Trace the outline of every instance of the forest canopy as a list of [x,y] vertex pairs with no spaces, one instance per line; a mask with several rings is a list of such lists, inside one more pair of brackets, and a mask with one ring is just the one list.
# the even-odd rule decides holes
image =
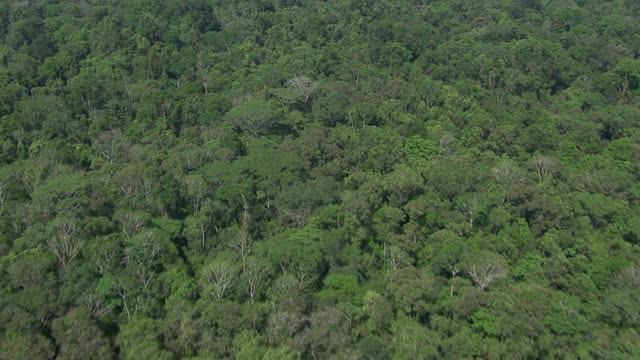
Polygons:
[[640,355],[640,4],[633,0],[470,0],[165,0],[0,0],[0,359],[539,359],[630,359]]

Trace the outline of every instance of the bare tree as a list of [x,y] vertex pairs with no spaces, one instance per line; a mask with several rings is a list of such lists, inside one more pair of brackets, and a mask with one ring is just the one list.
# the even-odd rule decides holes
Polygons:
[[240,254],[242,262],[243,270],[245,270],[245,266],[246,260],[252,250],[253,245],[253,241],[249,231],[249,220],[250,216],[248,203],[244,195],[241,195],[242,197],[244,207],[243,211],[242,222],[242,226],[238,235],[235,240],[231,244],[232,248],[236,250]]
[[202,176],[198,175],[189,175],[184,178],[184,182],[186,189],[187,194],[191,199],[193,216],[197,215],[200,209],[202,201],[207,193],[208,186],[206,182]]
[[180,159],[182,167],[186,170],[192,170],[197,168],[203,165],[210,158],[206,151],[197,146],[193,145],[180,150]]
[[150,264],[154,262],[159,255],[161,251],[161,247],[158,241],[154,235],[151,231],[147,231],[137,237],[137,240],[135,245],[138,249],[145,264]]
[[627,190],[626,186],[619,181],[612,180],[611,172],[607,169],[597,169],[591,168],[584,171],[585,183],[589,191],[595,193],[600,192],[606,195],[616,197]]
[[294,210],[285,210],[284,219],[285,225],[289,227],[304,228],[307,217],[313,212],[313,208],[304,207]]
[[640,288],[640,264],[635,266],[631,266],[624,269],[619,273],[615,277],[613,281],[614,285],[620,288]]
[[148,176],[143,176],[140,185],[144,199],[145,206],[143,207],[147,210],[150,210],[153,204],[154,200],[154,196],[153,191],[155,184],[155,179]]
[[577,78],[573,84],[573,86],[581,90],[581,91],[588,92],[592,91],[593,87],[593,80],[589,77],[585,75],[582,75],[577,77]]
[[497,184],[502,185],[510,185],[522,179],[522,171],[512,162],[508,160],[501,160],[492,170],[492,174],[494,179]]
[[136,233],[145,225],[149,222],[149,217],[147,213],[141,212],[133,212],[125,211],[125,212],[116,213],[115,220],[121,223],[122,227],[122,231],[126,238],[129,239]]
[[200,235],[201,245],[203,252],[206,248],[206,244],[207,232],[209,228],[209,224],[205,221],[201,221],[198,227]]
[[624,74],[621,82],[617,87],[619,95],[620,102],[623,104],[627,104],[627,94],[630,88],[630,83],[627,74]]
[[540,182],[542,182],[546,179],[553,175],[553,174],[559,170],[559,161],[553,157],[545,156],[539,156],[533,159],[533,166],[539,177]]
[[5,206],[6,201],[6,197],[5,186],[1,181],[0,184],[0,213],[1,215],[3,211]]
[[469,197],[460,202],[460,209],[463,214],[469,223],[470,227],[473,228],[475,220],[480,210],[480,203],[477,197]]
[[180,88],[186,77],[183,75],[176,75],[175,82],[176,80],[176,88],[180,89]]
[[110,163],[117,162],[126,159],[131,149],[131,144],[125,136],[118,130],[107,130],[98,135],[93,142],[93,147],[100,156]]
[[210,293],[216,301],[221,301],[224,297],[226,292],[232,287],[236,277],[236,272],[233,266],[228,261],[220,261],[210,264],[204,271],[203,276],[205,283],[205,287]]
[[391,245],[386,252],[386,257],[392,270],[396,270],[407,265],[409,261],[408,262],[408,257],[405,251],[396,245]]
[[456,249],[452,248],[453,251],[447,251],[443,258],[443,266],[447,271],[451,273],[451,277],[450,282],[451,282],[450,291],[450,296],[453,296],[454,292],[454,281],[453,281],[456,277],[463,269],[462,255],[461,251],[456,251]]
[[249,137],[256,137],[264,132],[269,126],[271,120],[264,118],[250,118],[235,118],[233,123],[240,129]]
[[131,202],[131,207],[135,208],[137,198],[141,191],[142,185],[140,173],[140,169],[132,164],[121,169],[113,175],[113,181],[114,183],[122,193],[123,197]]
[[268,322],[267,331],[266,335],[270,341],[277,341],[286,338],[292,339],[309,325],[309,318],[299,312],[286,309],[281,310],[277,310],[270,314]]
[[105,275],[111,271],[112,264],[116,258],[118,254],[117,248],[112,248],[110,249],[105,249],[100,255],[95,262],[95,264],[100,274]]
[[127,300],[127,296],[128,288],[126,287],[120,287],[117,292],[117,296],[121,298],[123,303],[123,307],[126,313],[129,320],[131,319],[131,313],[128,304]]
[[133,105],[132,107],[133,101],[133,91],[134,89],[130,82],[128,78],[125,78],[124,83],[124,88],[127,95],[127,108],[128,112],[133,110]]
[[125,250],[125,264],[127,268],[132,268],[138,279],[145,289],[149,287],[151,283],[155,278],[155,272],[151,269],[160,256],[162,251],[162,246],[159,239],[150,231],[132,237],[132,245]]
[[332,358],[342,350],[349,341],[349,324],[344,314],[339,310],[335,308],[329,308],[315,312],[309,316],[310,325],[301,334],[297,341],[301,343],[301,347],[306,347],[309,351],[313,359]]
[[86,308],[93,316],[98,317],[108,314],[111,310],[106,305],[100,296],[96,295],[96,293],[92,291],[85,294],[82,298],[82,302]]
[[494,180],[499,186],[501,190],[503,203],[509,201],[509,194],[514,185],[516,185],[520,183],[524,177],[523,171],[515,164],[511,160],[502,159],[496,166],[492,168],[492,173]]
[[247,284],[246,289],[247,295],[249,295],[251,302],[254,302],[259,288],[267,277],[269,276],[270,270],[269,266],[265,263],[255,259],[249,258],[244,268],[243,272],[243,276]]
[[459,274],[462,269],[462,267],[461,263],[459,259],[453,256],[449,256],[447,259],[448,262],[447,267],[449,271],[451,274],[452,278],[454,278]]
[[295,272],[295,276],[299,279],[300,285],[306,286],[310,283],[313,278],[314,270],[314,266],[311,262],[305,261],[299,260],[301,261],[296,262],[292,268],[293,272]]
[[503,260],[497,255],[486,251],[475,256],[477,258],[468,262],[465,267],[465,271],[471,278],[477,286],[483,290],[487,289],[494,281],[507,275],[507,267]]
[[54,254],[63,266],[65,267],[79,254],[81,246],[81,241],[76,235],[78,228],[75,219],[62,218],[55,221],[54,226],[56,232],[53,238],[51,238],[48,244]]
[[204,64],[204,63],[199,61],[196,65],[196,68],[200,76],[202,85],[206,95],[208,94],[209,72],[209,66]]
[[305,105],[308,106],[313,94],[316,90],[318,86],[318,83],[310,78],[305,76],[296,76],[291,79],[287,82],[287,86],[288,86],[298,91],[302,95]]

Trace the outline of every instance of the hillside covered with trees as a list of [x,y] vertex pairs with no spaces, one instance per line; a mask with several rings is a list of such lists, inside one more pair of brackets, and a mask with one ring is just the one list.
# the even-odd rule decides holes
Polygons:
[[0,0],[0,359],[626,359],[638,358],[640,350],[640,2],[635,0],[331,0]]

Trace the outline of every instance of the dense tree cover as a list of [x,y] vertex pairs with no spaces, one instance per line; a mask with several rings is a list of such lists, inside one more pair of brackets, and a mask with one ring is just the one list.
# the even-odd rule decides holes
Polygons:
[[0,359],[170,359],[185,358],[288,359],[577,358],[629,359],[640,354],[640,19],[640,2],[629,0],[502,0],[488,1],[414,0],[181,0],[0,1],[0,355]]

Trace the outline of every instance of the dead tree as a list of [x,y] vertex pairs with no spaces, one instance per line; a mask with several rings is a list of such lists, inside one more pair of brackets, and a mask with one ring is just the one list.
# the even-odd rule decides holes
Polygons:
[[235,270],[229,262],[223,261],[221,262],[216,262],[208,266],[204,273],[205,286],[216,301],[221,301],[224,297],[226,292],[232,287],[236,274]]
[[54,226],[56,233],[50,240],[48,244],[52,251],[63,267],[65,267],[79,254],[81,246],[81,241],[76,235],[78,228],[76,222],[72,219],[62,219],[57,221]]
[[554,173],[558,171],[559,165],[558,160],[552,157],[546,156],[539,156],[533,159],[533,166],[538,175],[540,182],[544,182],[547,178],[551,177]]
[[242,262],[243,272],[245,271],[246,260],[252,250],[253,244],[249,229],[249,222],[250,216],[248,203],[244,195],[241,195],[244,204],[242,220],[242,225],[239,233],[234,242],[231,244],[233,249],[235,249],[239,253]]
[[305,76],[295,76],[287,82],[287,86],[288,86],[298,91],[301,95],[303,99],[305,106],[308,106],[313,94],[316,90],[319,84],[310,78]]
[[476,285],[483,290],[486,290],[494,281],[507,275],[507,269],[505,264],[499,259],[489,255],[486,256],[481,254],[478,259],[467,264],[465,271],[471,278]]

